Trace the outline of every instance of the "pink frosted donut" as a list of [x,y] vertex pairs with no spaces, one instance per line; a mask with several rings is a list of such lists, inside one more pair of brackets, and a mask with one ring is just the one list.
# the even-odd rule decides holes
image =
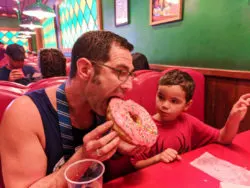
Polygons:
[[118,132],[120,137],[124,140],[132,144],[150,147],[155,143],[158,135],[158,132],[157,127],[152,119],[150,115],[143,107],[131,100],[129,100],[125,101],[118,98],[114,98],[110,101],[108,109],[107,118],[107,119],[112,120],[114,123],[113,129]]

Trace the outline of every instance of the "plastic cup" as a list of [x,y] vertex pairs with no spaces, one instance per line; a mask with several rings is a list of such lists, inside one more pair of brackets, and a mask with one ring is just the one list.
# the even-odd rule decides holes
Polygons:
[[73,163],[67,167],[64,173],[64,176],[67,181],[68,187],[71,188],[101,188],[103,184],[103,174],[105,170],[104,164],[101,162],[97,160],[93,159],[83,159],[85,160],[80,160]]

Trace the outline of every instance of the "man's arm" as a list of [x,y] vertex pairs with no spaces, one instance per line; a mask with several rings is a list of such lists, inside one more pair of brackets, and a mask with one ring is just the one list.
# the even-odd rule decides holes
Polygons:
[[225,125],[220,131],[219,137],[218,138],[218,142],[222,144],[230,144],[237,133],[241,121],[245,116],[247,112],[247,109],[250,104],[250,93],[243,95],[239,98],[239,99],[233,106]]
[[[115,152],[119,143],[119,139],[116,133],[112,132],[102,137],[103,133],[107,132],[111,128],[112,124],[111,122],[107,122],[93,130],[84,137],[84,146],[76,152],[65,165],[64,165],[57,171],[47,176],[46,177],[47,162],[47,158],[44,151],[45,147],[45,137],[41,117],[36,107],[31,100],[27,96],[23,96],[13,102],[4,115],[0,128],[0,146],[2,169],[4,181],[6,187],[44,187],[42,188],[51,187],[67,187],[67,185],[63,175],[66,167],[70,164],[78,160],[85,158],[95,158],[102,161],[111,157]],[[99,153],[95,152],[98,148]]]
[[0,127],[0,143],[1,159],[2,169],[4,181],[6,187],[27,187],[37,180],[46,175],[47,161],[46,156],[44,152],[45,142],[45,138],[41,136],[43,132],[43,128],[41,122],[38,112],[34,105],[28,97],[24,96],[16,100],[9,106],[4,115]]

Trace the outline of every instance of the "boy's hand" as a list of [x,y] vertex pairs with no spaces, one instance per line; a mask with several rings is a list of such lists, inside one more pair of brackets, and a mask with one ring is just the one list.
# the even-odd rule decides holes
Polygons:
[[250,104],[250,93],[242,95],[239,99],[233,106],[229,115],[230,120],[239,122],[245,117],[247,110],[247,108]]
[[177,159],[177,160],[181,160],[181,157],[176,150],[169,148],[163,151],[163,152],[159,154],[159,161],[166,162],[164,163],[169,163]]

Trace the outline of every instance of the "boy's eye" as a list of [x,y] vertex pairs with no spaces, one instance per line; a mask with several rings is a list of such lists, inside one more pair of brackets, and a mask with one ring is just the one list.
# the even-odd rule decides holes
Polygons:
[[171,102],[175,104],[178,104],[179,103],[178,99],[172,99]]
[[160,94],[158,94],[158,98],[161,100],[164,100],[164,97]]

